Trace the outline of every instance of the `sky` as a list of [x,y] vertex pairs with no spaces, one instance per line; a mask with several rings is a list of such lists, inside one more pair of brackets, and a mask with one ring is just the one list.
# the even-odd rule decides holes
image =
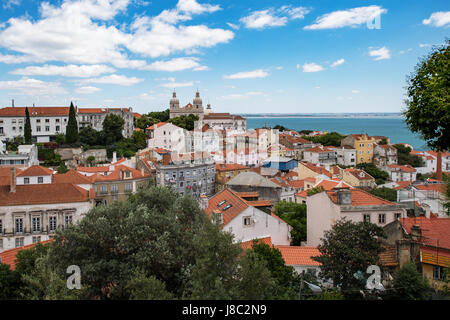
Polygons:
[[3,0],[0,4],[0,107],[11,106],[13,98],[16,106],[68,106],[72,100],[79,107],[132,107],[135,112],[144,113],[167,109],[174,89],[182,107],[192,101],[198,89],[204,105],[210,103],[215,112],[252,113],[400,112],[404,107],[406,79],[418,63],[434,46],[442,44],[450,35],[450,3],[446,0],[420,1],[386,1],[318,0],[312,1],[222,0],[166,0],[162,1],[126,0],[61,0],[57,1]]

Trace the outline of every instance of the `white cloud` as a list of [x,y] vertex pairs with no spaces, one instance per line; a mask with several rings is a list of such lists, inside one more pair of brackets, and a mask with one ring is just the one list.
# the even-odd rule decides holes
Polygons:
[[0,81],[0,90],[10,90],[14,91],[19,94],[34,96],[43,95],[56,95],[67,94],[67,90],[61,87],[59,82],[46,82],[39,80],[27,77],[23,77],[19,80],[13,81]]
[[296,66],[297,69],[300,69],[301,67],[300,63],[299,65],[298,63]]
[[190,82],[182,82],[176,83],[178,82],[172,82],[159,85],[162,87],[169,88],[185,87],[189,87],[194,85],[193,81],[188,81]]
[[324,69],[322,66],[315,63],[305,63],[303,66],[303,72],[316,72],[323,71]]
[[31,66],[21,69],[17,69],[10,72],[11,74],[24,75],[56,76],[75,77],[94,77],[104,73],[111,73],[115,71],[114,68],[103,65],[83,65],[79,66],[75,65],[58,66],[52,65],[46,65],[42,66]]
[[214,12],[221,8],[217,6],[202,5],[193,0],[180,0],[175,9],[165,10],[155,17],[138,17],[129,25],[122,25],[119,30],[114,24],[109,24],[119,13],[125,11],[131,0],[63,0],[62,4],[58,7],[42,1],[39,9],[40,17],[35,20],[25,16],[18,18],[12,18],[7,21],[7,27],[0,31],[0,46],[15,53],[0,56],[0,62],[9,63],[61,61],[59,62],[82,64],[98,64],[109,63],[119,68],[144,68],[147,62],[141,59],[131,60],[125,49],[145,57],[159,57],[182,51],[192,51],[199,48],[207,48],[230,41],[234,36],[233,31],[217,28],[211,29],[205,25],[175,25],[180,22],[191,20],[194,14]]
[[340,59],[336,61],[331,64],[331,68],[332,66],[333,68],[343,64],[345,63],[345,60],[344,59]]
[[76,89],[75,88],[75,92],[79,94],[91,94],[100,91],[100,89],[96,87],[90,86],[82,86],[84,87],[80,87]]
[[109,84],[114,84],[124,86],[130,86],[141,82],[145,80],[143,79],[142,79],[134,77],[127,77],[123,75],[118,75],[115,74],[111,75],[98,78],[94,78],[90,79],[82,80],[82,83],[88,83]]
[[364,24],[372,20],[376,17],[382,14],[387,12],[387,10],[379,6],[371,5],[373,6],[360,7],[347,10],[341,10],[332,12],[321,16],[317,18],[314,24],[305,27],[303,28],[309,30],[326,29],[330,29],[346,27],[356,27]]
[[382,48],[374,50],[370,50],[369,53],[370,56],[375,57],[375,61],[387,59],[390,59],[391,57],[389,49],[385,48],[387,47],[382,47]]
[[264,78],[268,76],[270,74],[269,73],[261,69],[259,69],[257,70],[245,72],[241,72],[229,75],[224,75],[223,78],[226,79],[245,79],[260,78]]
[[176,58],[166,61],[157,61],[141,69],[145,70],[162,71],[172,72],[185,70],[190,69],[196,69],[204,67],[200,65],[197,61],[199,59],[191,57],[185,58]]
[[238,30],[240,29],[240,26],[235,24],[229,23],[227,21],[227,25],[233,29]]
[[222,99],[227,100],[236,100],[247,99],[250,97],[255,96],[259,96],[264,95],[264,93],[259,91],[254,91],[256,92],[250,92],[239,94],[231,94],[219,97]]
[[274,68],[277,70],[282,70],[283,68],[283,66],[278,66]]
[[264,10],[254,11],[249,15],[240,19],[240,21],[244,24],[246,28],[255,29],[262,29],[267,27],[271,27],[282,26],[286,25],[289,19],[300,19],[305,17],[303,16],[309,12],[308,8],[301,7],[283,6],[278,9],[271,8]]
[[358,90],[352,90],[351,92],[354,94],[358,94],[361,92]]
[[425,47],[429,47],[432,45],[428,44],[421,44],[423,43],[419,44],[420,49],[421,48]]
[[432,25],[436,27],[440,27],[447,26],[450,24],[450,11],[446,11],[446,12],[441,11],[439,12],[434,12],[428,19],[424,19],[422,24],[428,25]]
[[3,0],[3,6],[2,4],[3,9],[8,9],[13,7],[14,6],[18,6],[21,2],[21,0]]

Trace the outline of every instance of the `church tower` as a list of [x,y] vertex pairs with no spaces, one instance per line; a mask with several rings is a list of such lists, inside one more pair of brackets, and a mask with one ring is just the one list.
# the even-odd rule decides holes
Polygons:
[[172,99],[170,101],[170,109],[173,110],[179,109],[179,100],[177,99],[175,90],[174,90]]
[[199,91],[197,90],[195,99],[193,101],[193,107],[196,112],[200,112],[203,113],[202,99],[200,97]]

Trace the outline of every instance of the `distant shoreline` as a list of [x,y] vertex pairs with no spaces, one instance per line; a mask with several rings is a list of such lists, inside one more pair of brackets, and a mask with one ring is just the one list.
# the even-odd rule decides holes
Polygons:
[[331,113],[301,114],[282,114],[278,113],[268,114],[248,114],[242,113],[241,116],[248,118],[351,118],[357,119],[360,118],[401,118],[403,117],[401,113]]

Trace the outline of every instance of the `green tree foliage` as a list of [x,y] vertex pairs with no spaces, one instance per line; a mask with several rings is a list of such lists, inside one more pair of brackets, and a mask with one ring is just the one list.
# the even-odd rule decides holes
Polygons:
[[[267,298],[265,287],[270,284],[267,278],[268,272],[263,262],[244,255],[239,244],[233,242],[233,236],[222,231],[214,225],[200,208],[197,201],[189,195],[181,197],[172,189],[160,186],[139,190],[133,200],[94,208],[77,224],[69,228],[56,231],[55,242],[50,245],[44,267],[38,267],[37,278],[47,276],[38,282],[53,288],[51,292],[42,287],[36,287],[37,296],[58,297],[66,295],[59,285],[59,277],[64,277],[67,266],[74,264],[80,266],[82,277],[82,289],[77,298],[90,299],[94,298],[109,299],[152,298],[159,293],[175,298],[208,299]],[[243,290],[244,284],[253,283],[251,294]],[[252,273],[253,263],[257,264]]]
[[426,300],[428,297],[430,287],[428,282],[421,274],[417,269],[415,263],[408,263],[401,268],[394,274],[393,287],[394,290],[389,290],[387,298],[391,299],[406,300]]
[[140,149],[143,149],[147,147],[147,139],[146,135],[144,131],[134,131],[131,138],[132,138],[134,143],[136,146],[136,151]]
[[397,144],[393,146],[397,149],[398,160],[398,164],[403,165],[410,165],[414,167],[423,167],[424,165],[422,158],[416,155],[409,154],[412,152],[411,148],[400,144]]
[[148,127],[160,122],[160,120],[155,118],[150,117],[147,115],[142,115],[141,117],[135,120],[135,127],[139,128],[143,130],[144,130]]
[[384,184],[389,178],[389,174],[385,171],[378,168],[372,163],[361,163],[356,165],[356,168],[364,171],[374,178],[375,179],[377,184]]
[[397,200],[397,190],[385,187],[381,187],[383,188],[376,188],[368,191],[370,193],[381,198],[385,199],[389,201],[396,202]]
[[405,102],[407,107],[403,112],[407,126],[413,132],[419,133],[426,142],[429,147],[440,152],[450,148],[450,115],[450,80],[449,76],[450,64],[450,41],[448,38],[442,46],[434,47],[427,57],[423,58],[416,67],[414,72],[408,78],[407,98]]
[[347,137],[336,132],[332,132],[321,136],[303,136],[304,139],[312,141],[312,142],[321,144],[325,146],[340,146],[341,140]]
[[44,165],[47,166],[58,166],[61,164],[62,160],[61,156],[55,152],[54,147],[52,147],[51,142],[49,145],[43,144],[38,144],[38,156],[39,160],[44,161]]
[[307,190],[307,196],[311,196],[315,194],[323,192],[324,190],[323,186],[317,186],[319,187],[314,187],[310,189]]
[[333,226],[331,230],[325,231],[322,243],[318,246],[321,256],[311,258],[321,263],[321,268],[320,277],[324,279],[332,279],[335,286],[339,287],[346,298],[357,298],[359,295],[358,291],[364,289],[365,282],[354,277],[354,274],[359,271],[365,274],[368,266],[377,264],[379,260],[379,255],[383,250],[376,237],[385,237],[384,229],[374,224],[366,222],[360,222],[356,223],[343,219],[339,219]]
[[194,129],[194,126],[195,122],[199,120],[199,117],[193,114],[191,114],[187,116],[181,116],[170,119],[167,121],[179,127],[187,130],[190,131]]
[[292,240],[291,245],[299,246],[301,242],[306,240],[306,205],[292,202],[287,202],[283,200],[277,203],[275,207],[275,214],[286,222],[294,228],[291,232]]
[[326,290],[319,294],[311,297],[310,296],[309,300],[343,300],[345,299],[343,294],[341,293],[336,289],[332,290]]
[[27,106],[25,110],[26,120],[25,118],[24,132],[25,144],[31,144],[32,142],[32,134],[31,123],[28,108]]
[[22,284],[20,278],[20,274],[15,271],[10,269],[10,266],[6,264],[0,263],[0,300],[9,300],[18,299],[20,292],[20,288]]
[[24,144],[24,137],[23,137],[19,135],[19,136],[14,137],[12,140],[7,141],[6,146],[7,151],[18,151],[18,148],[19,146]]
[[64,161],[61,161],[59,167],[58,165],[57,171],[59,174],[63,174],[69,171],[68,170],[68,169]]
[[60,145],[64,144],[66,139],[64,134],[62,133],[57,133],[55,137],[55,141]]
[[121,140],[123,138],[122,133],[123,128],[125,122],[123,118],[118,115],[114,114],[111,113],[106,116],[102,124],[104,133],[106,138],[106,144],[109,145]]
[[78,142],[78,124],[76,118],[75,109],[72,102],[71,101],[69,112],[69,116],[67,125],[66,130],[66,143],[69,144],[73,144]]
[[94,129],[90,126],[88,126],[80,129],[79,134],[79,139],[82,144],[90,146],[101,145],[105,144],[104,143],[103,137],[100,133],[100,132]]
[[147,113],[148,117],[156,119],[160,122],[165,122],[169,120],[170,116],[170,111],[171,110],[167,109],[163,111],[156,111]]
[[281,299],[285,300],[290,299],[298,299],[298,294],[300,283],[300,279],[293,267],[284,265],[286,264],[279,250],[264,243],[254,241],[252,251],[265,261],[269,271],[270,271],[270,275],[273,280],[270,299]]
[[278,124],[274,126],[273,129],[275,130],[279,130],[281,132],[286,131],[290,131],[290,129],[281,125]]
[[92,155],[90,156],[86,159],[87,164],[90,166],[96,165],[95,164],[95,157]]

